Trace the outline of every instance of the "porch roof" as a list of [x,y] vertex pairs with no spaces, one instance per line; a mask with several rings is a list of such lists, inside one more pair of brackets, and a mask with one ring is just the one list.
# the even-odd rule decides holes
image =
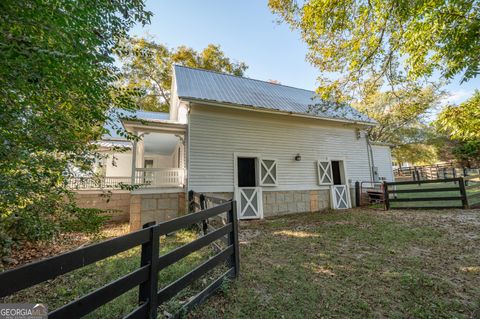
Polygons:
[[122,118],[121,121],[126,130],[130,132],[138,131],[143,132],[153,132],[164,133],[179,134],[183,135],[186,131],[187,125],[182,123],[177,122],[168,120],[150,119],[146,120],[142,119]]

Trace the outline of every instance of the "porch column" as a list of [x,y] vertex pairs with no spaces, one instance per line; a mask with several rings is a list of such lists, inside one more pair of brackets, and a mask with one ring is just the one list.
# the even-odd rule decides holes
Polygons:
[[133,143],[132,152],[132,170],[131,181],[132,185],[136,183],[136,169],[139,168],[143,168],[144,160],[144,145],[143,136],[142,132],[139,132],[135,131],[134,134],[140,138],[138,141],[134,141]]
[[[135,140],[133,141],[132,150],[132,160],[131,179],[131,185],[133,185],[135,184],[136,166],[136,161],[137,155],[136,157],[137,149],[137,141]],[[133,132],[134,135],[137,136],[137,131]]]

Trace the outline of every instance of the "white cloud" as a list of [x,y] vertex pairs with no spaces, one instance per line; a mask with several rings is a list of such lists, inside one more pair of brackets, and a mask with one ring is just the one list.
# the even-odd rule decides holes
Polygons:
[[441,100],[441,105],[454,104],[458,104],[466,100],[471,94],[472,93],[465,90],[461,89],[453,92],[449,92],[449,93],[446,97]]

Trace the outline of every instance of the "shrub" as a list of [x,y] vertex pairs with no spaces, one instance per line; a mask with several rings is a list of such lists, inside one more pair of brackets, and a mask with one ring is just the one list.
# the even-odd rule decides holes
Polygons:
[[105,214],[105,212],[99,209],[91,208],[85,208],[73,207],[70,212],[66,219],[62,220],[60,224],[62,230],[69,232],[82,232],[94,234],[99,232],[104,223],[110,219],[110,216]]

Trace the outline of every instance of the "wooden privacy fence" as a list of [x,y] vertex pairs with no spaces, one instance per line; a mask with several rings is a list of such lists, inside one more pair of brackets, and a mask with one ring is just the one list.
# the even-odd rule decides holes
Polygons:
[[[480,175],[472,176],[432,180],[393,182],[384,182],[383,185],[385,209],[434,209],[463,208],[463,209],[480,207]],[[403,206],[392,205],[392,203],[403,203],[407,205]]]
[[[144,229],[122,236],[10,270],[0,273],[0,297],[6,296],[48,280],[141,245],[141,261],[138,269],[102,287],[59,308],[52,311],[48,314],[48,319],[63,318],[79,318],[88,314],[101,306],[139,285],[138,307],[123,318],[157,318],[157,307],[173,297],[207,272],[227,260],[229,269],[216,279],[206,288],[183,305],[180,313],[187,312],[210,296],[222,283],[227,278],[236,278],[239,273],[238,223],[234,201],[229,201],[220,205],[158,224],[151,223],[144,225]],[[223,249],[191,271],[165,287],[158,289],[158,272],[194,252],[228,234],[228,246]],[[214,231],[163,255],[159,256],[160,237],[225,212],[227,213],[227,224]]]
[[462,177],[467,177],[467,176],[480,174],[480,168],[470,168],[457,166],[453,163],[445,163],[447,164],[436,165],[418,166],[410,167],[406,167],[394,169],[394,175],[396,180],[411,180],[415,181],[424,180],[429,180],[444,179]]

